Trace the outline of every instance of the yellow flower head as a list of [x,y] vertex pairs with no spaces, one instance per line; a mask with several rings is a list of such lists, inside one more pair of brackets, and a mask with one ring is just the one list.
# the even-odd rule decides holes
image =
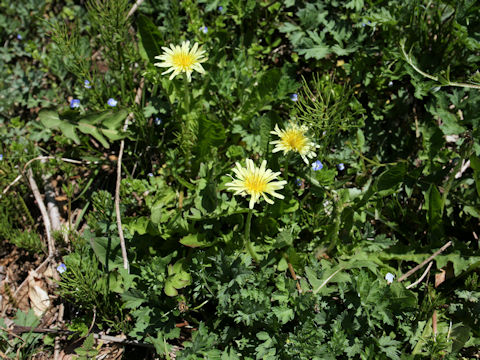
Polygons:
[[315,149],[319,147],[304,134],[309,130],[306,126],[300,126],[292,122],[287,125],[286,130],[281,130],[276,124],[274,131],[271,131],[272,134],[276,135],[281,139],[270,142],[270,144],[275,145],[274,149],[272,151],[273,153],[281,151],[285,154],[291,151],[298,152],[306,164],[310,164],[308,158],[313,158],[316,156]]
[[284,199],[283,195],[276,193],[276,190],[281,190],[287,182],[285,180],[272,182],[272,180],[276,180],[280,172],[272,172],[272,170],[266,168],[267,161],[265,159],[259,168],[257,168],[251,159],[246,159],[246,167],[242,167],[237,161],[236,166],[233,170],[237,177],[238,178],[226,184],[227,190],[236,192],[233,195],[251,196],[248,208],[253,209],[255,203],[259,201],[262,195],[266,202],[273,204],[273,200],[267,197],[267,194],[280,199]]
[[205,51],[198,47],[198,43],[195,43],[190,50],[190,41],[185,41],[180,45],[182,46],[170,44],[170,48],[162,46],[163,54],[155,57],[155,59],[164,61],[153,64],[156,66],[169,68],[161,74],[161,75],[173,72],[170,76],[170,80],[180,73],[185,72],[189,81],[191,81],[191,75],[194,69],[195,70],[203,74],[205,71],[201,64],[208,59],[204,56]]

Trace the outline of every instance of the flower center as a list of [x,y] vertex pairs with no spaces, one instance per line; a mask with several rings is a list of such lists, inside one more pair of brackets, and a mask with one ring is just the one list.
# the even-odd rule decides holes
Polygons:
[[300,152],[305,146],[306,144],[306,139],[302,132],[297,130],[290,130],[286,131],[282,139],[281,139],[285,146],[292,149]]
[[266,187],[266,182],[260,177],[255,175],[251,175],[245,178],[245,187],[249,193],[257,192],[264,192]]
[[179,54],[174,54],[172,57],[172,61],[175,66],[183,69],[187,69],[191,67],[193,64],[195,60],[193,56],[191,54],[187,53],[177,53]]

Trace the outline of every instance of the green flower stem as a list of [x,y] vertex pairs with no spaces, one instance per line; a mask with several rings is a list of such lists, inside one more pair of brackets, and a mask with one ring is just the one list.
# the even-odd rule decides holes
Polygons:
[[183,77],[184,81],[184,97],[185,111],[187,115],[187,117],[190,112],[190,101],[191,99],[189,83],[187,78],[186,73],[185,73]]
[[284,171],[283,175],[284,179],[288,182],[288,175],[289,175],[288,171],[289,163],[291,155],[291,152],[289,151],[286,156],[285,159]]
[[250,240],[251,218],[252,220],[253,210],[249,209],[246,220],[245,225],[245,231],[244,236],[245,246],[247,250],[255,262],[259,263],[259,258],[257,253],[256,253]]
[[341,216],[344,206],[343,202],[339,201],[336,198],[332,199],[333,205],[333,224],[331,224],[327,232],[327,236],[330,241],[330,243],[327,249],[327,254],[331,254],[331,253],[335,248],[339,239],[339,233],[341,222]]

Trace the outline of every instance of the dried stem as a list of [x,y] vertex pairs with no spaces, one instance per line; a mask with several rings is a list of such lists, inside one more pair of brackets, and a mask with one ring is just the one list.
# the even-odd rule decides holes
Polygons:
[[[129,265],[124,236],[121,219],[120,206],[120,193],[121,177],[122,161],[125,143],[124,138],[121,141],[118,159],[117,164],[117,175],[115,193],[115,205],[116,219],[119,236],[124,268],[129,272]],[[141,82],[136,94],[135,101],[136,104],[140,104],[141,99],[144,85],[144,79],[142,78]],[[126,117],[123,128],[124,133],[127,130],[129,122],[133,117],[133,111]]]
[[433,264],[433,262],[430,262],[427,268],[420,278],[418,280],[411,284],[406,287],[406,289],[409,289],[415,286],[421,282],[425,277],[429,271],[431,267]]
[[417,271],[445,250],[450,246],[452,245],[452,241],[448,241],[443,247],[438,250],[428,258],[425,260],[420,264],[416,266],[398,279],[398,282],[401,282]]
[[128,17],[132,16],[137,9],[143,2],[145,0],[137,0],[128,13],[127,16]]
[[40,210],[43,220],[46,232],[47,239],[48,253],[48,258],[50,259],[54,257],[55,250],[55,246],[54,241],[51,235],[51,222],[48,213],[47,209],[44,203],[36,182],[33,175],[33,171],[29,168],[27,172],[27,177],[29,181],[30,185],[36,201]]

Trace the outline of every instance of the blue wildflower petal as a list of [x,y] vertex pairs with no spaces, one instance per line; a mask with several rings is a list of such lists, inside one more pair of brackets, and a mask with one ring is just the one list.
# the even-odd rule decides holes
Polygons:
[[57,267],[57,269],[56,267],[57,271],[61,274],[64,273],[67,269],[66,265],[64,263],[60,263]]
[[78,99],[72,99],[70,102],[70,106],[72,109],[80,107],[80,100]]
[[323,165],[320,160],[318,160],[313,163],[312,164],[312,168],[314,171],[318,171],[322,169],[323,167]]

